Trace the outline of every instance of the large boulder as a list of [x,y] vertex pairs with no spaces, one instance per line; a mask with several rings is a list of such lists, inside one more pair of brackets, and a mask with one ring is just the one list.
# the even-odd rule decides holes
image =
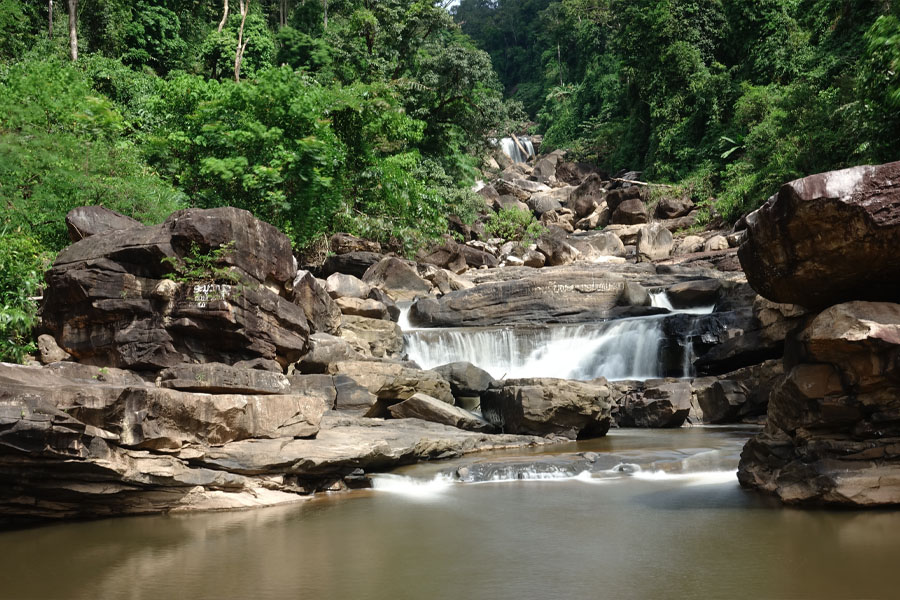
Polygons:
[[568,200],[568,206],[575,212],[577,219],[582,219],[589,215],[605,200],[606,194],[604,183],[598,175],[595,173],[587,177],[571,194]]
[[327,256],[321,270],[321,277],[327,277],[335,273],[342,273],[361,278],[369,268],[380,261],[384,258],[382,254],[376,252],[366,251],[356,251],[343,254],[335,254]]
[[308,271],[300,270],[295,277],[292,286],[291,300],[302,309],[309,323],[311,332],[321,332],[331,334],[336,334],[340,332],[341,318],[341,310],[318,280]]
[[690,383],[682,380],[648,380],[636,385],[629,383],[621,386],[610,384],[620,388],[622,394],[617,401],[618,409],[615,420],[619,426],[626,427],[655,428],[678,428],[685,422],[691,410],[692,391]]
[[290,300],[296,269],[289,239],[275,228],[254,218],[249,212],[232,208],[207,209],[192,209],[175,212],[162,225],[127,229],[91,236],[63,249],[46,275],[47,286],[42,313],[43,325],[61,347],[79,361],[108,366],[154,370],[192,361],[233,363],[258,358],[277,361],[284,369],[307,350],[308,323],[305,311]]
[[415,418],[427,421],[451,426],[470,431],[493,432],[495,428],[491,424],[462,408],[447,403],[422,393],[416,393],[404,401],[391,405],[388,410],[394,418]]
[[572,263],[579,258],[580,252],[566,241],[548,234],[541,237],[537,242],[537,249],[546,256],[546,264],[550,266],[556,266],[567,265]]
[[900,304],[856,301],[833,306],[814,317],[805,328],[788,336],[791,349],[784,379],[770,394],[766,429],[747,443],[742,454],[738,475],[742,485],[773,493],[787,503],[871,506],[900,504],[900,382]]
[[110,233],[110,232],[143,227],[142,222],[102,206],[84,206],[72,209],[66,216],[65,220],[70,240],[76,242],[94,235]]
[[649,219],[648,213],[645,204],[639,199],[630,199],[622,202],[618,206],[612,213],[611,220],[612,223],[630,225],[647,223]]
[[900,243],[900,161],[877,166],[864,166],[813,175],[786,184],[757,211],[747,216],[747,232],[738,254],[749,282],[761,295],[775,302],[801,305],[812,310],[851,300],[900,302],[900,262],[893,258]]
[[344,314],[342,320],[341,337],[346,339],[350,337],[364,344],[371,356],[378,357],[391,357],[399,355],[402,351],[403,345],[402,331],[398,324],[389,320]]
[[333,253],[340,255],[355,252],[369,252],[380,253],[382,249],[380,244],[376,241],[365,240],[353,235],[346,233],[335,233],[330,239],[329,245]]
[[380,288],[385,291],[396,301],[411,301],[417,297],[429,294],[433,286],[419,275],[415,268],[405,261],[395,257],[386,257],[369,268],[363,276],[362,280],[372,286]]
[[536,435],[555,434],[572,439],[604,436],[610,427],[612,403],[609,387],[604,379],[586,382],[546,378],[504,380],[499,387],[489,389],[482,397],[482,409],[485,419],[506,433],[526,433]]
[[420,392],[452,405],[454,400],[450,385],[442,376],[433,371],[425,371],[390,362],[354,362],[348,361],[335,363],[329,366],[328,373],[335,375],[344,375],[368,390],[380,401],[378,405],[373,405],[365,416],[384,416],[387,407]]
[[340,273],[333,273],[326,278],[325,289],[330,296],[334,299],[345,298],[353,298],[362,299],[367,298],[371,290],[371,286],[352,275]]
[[557,180],[570,184],[568,185],[576,186],[580,184],[590,175],[598,172],[597,167],[589,163],[577,162],[566,162],[558,162],[556,173]]
[[433,369],[449,382],[454,397],[476,397],[482,394],[495,383],[493,377],[486,371],[468,362],[460,361],[439,366]]
[[596,260],[602,257],[625,257],[625,246],[615,233],[605,232],[593,232],[586,234],[578,234],[569,238],[569,242],[581,253],[582,258],[589,260]]
[[637,257],[639,261],[651,261],[660,260],[670,257],[674,243],[673,237],[669,230],[663,227],[658,222],[643,226],[639,231],[636,246]]
[[670,196],[663,196],[658,202],[654,210],[654,216],[659,219],[673,219],[688,215],[694,208],[694,204],[690,197],[685,195],[680,197]]

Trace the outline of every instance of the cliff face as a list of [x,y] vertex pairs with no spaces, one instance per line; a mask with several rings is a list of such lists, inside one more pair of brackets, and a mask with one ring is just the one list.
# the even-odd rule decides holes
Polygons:
[[786,336],[785,374],[770,394],[766,429],[746,444],[739,469],[740,484],[778,495],[784,502],[860,506],[900,504],[900,303],[900,271],[893,255],[900,242],[900,163],[816,175],[788,184],[761,209],[748,217],[748,233],[739,253],[750,282],[759,293],[777,302],[795,302],[815,311]]

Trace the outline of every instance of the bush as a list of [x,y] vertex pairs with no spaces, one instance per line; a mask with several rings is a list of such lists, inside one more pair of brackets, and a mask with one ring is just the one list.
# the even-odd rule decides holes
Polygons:
[[506,241],[514,241],[526,244],[532,243],[544,233],[545,229],[535,218],[532,213],[514,208],[505,208],[498,212],[491,214],[485,224],[485,231],[491,236],[501,238]]
[[27,354],[35,350],[32,335],[32,329],[37,323],[37,302],[32,299],[38,292],[42,284],[43,273],[50,260],[50,253],[46,252],[35,239],[19,232],[8,233],[5,229],[0,234],[0,361],[21,363]]

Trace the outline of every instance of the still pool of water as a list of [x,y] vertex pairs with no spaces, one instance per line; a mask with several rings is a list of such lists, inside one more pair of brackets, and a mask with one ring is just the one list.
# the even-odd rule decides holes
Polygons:
[[[900,511],[809,511],[786,508],[740,488],[732,475],[742,443],[751,432],[745,429],[692,428],[670,431],[613,431],[606,439],[527,453],[501,453],[410,467],[376,481],[377,489],[317,498],[291,506],[240,512],[144,517],[56,525],[0,533],[0,598],[145,599],[189,598],[418,599],[675,598],[897,598],[900,587]],[[460,484],[449,473],[493,474],[503,480]],[[571,452],[597,452],[591,464]]]

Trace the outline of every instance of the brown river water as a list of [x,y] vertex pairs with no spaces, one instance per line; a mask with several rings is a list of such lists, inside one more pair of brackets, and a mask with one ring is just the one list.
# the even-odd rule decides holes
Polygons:
[[496,453],[410,467],[376,479],[376,489],[319,497],[295,505],[250,511],[127,518],[54,525],[0,533],[0,599],[56,598],[77,599],[455,599],[684,598],[900,598],[900,511],[834,511],[785,508],[761,496],[740,489],[734,475],[741,446],[752,429],[699,427],[665,431],[614,430],[604,439],[524,453]]

